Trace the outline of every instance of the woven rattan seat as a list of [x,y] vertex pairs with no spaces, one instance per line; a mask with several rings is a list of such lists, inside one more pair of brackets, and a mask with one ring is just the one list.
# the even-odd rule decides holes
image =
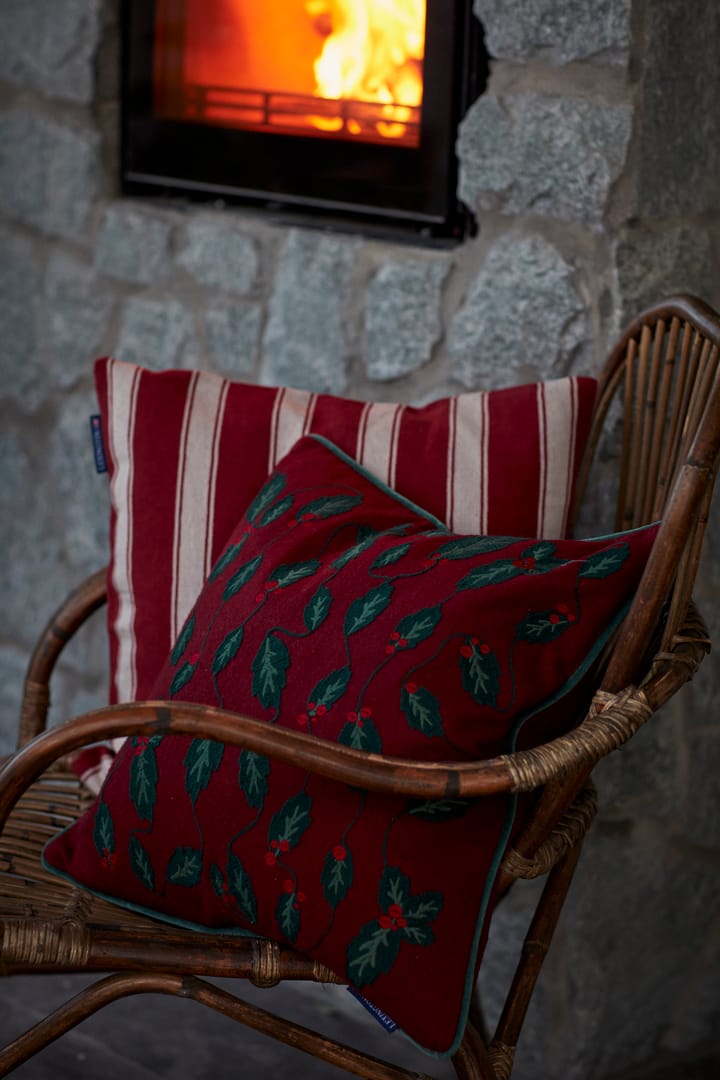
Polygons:
[[225,741],[369,790],[427,798],[442,797],[449,789],[461,798],[479,798],[501,792],[538,792],[533,813],[501,863],[497,889],[502,895],[516,878],[548,875],[494,1037],[485,1037],[479,1002],[473,1008],[462,1045],[452,1061],[458,1076],[470,1080],[502,1080],[510,1076],[515,1048],[540,967],[549,946],[597,800],[589,776],[597,761],[627,741],[696,671],[709,646],[706,628],[691,599],[720,448],[720,320],[706,305],[690,298],[677,298],[644,312],[624,334],[604,370],[589,452],[581,471],[580,490],[591,484],[591,468],[611,402],[619,391],[624,399],[616,525],[626,529],[660,518],[662,525],[630,613],[611,644],[589,710],[569,733],[545,745],[486,761],[461,764],[404,762],[366,754],[205,706],[163,702],[145,702],[100,709],[45,732],[50,676],[66,641],[105,600],[105,574],[96,574],[77,590],[50,620],[31,659],[23,703],[18,752],[0,769],[0,974],[93,971],[110,973],[0,1052],[0,1075],[4,1075],[93,1012],[121,996],[155,991],[189,997],[278,1039],[370,1079],[418,1077],[250,1005],[204,979],[229,975],[267,988],[284,979],[340,982],[329,970],[286,947],[261,939],[198,933],[164,924],[98,898],[42,869],[41,852],[46,841],[80,814],[91,798],[63,763],[70,753],[95,741],[126,735],[179,733]]

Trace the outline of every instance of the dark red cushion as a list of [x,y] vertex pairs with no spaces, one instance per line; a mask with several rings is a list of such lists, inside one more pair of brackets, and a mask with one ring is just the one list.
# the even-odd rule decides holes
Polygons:
[[[332,445],[312,436],[299,441],[255,498],[209,577],[151,696],[218,705],[367,751],[425,760],[466,761],[512,751],[521,730],[524,743],[567,729],[574,719],[565,706],[617,624],[633,594],[655,534],[653,528],[597,540],[556,542],[456,534],[375,481]],[[497,867],[515,822],[516,800],[498,796],[469,804],[453,798],[424,802],[371,794],[221,744],[171,735],[127,742],[93,808],[45,850],[49,866],[99,893],[188,926],[254,933],[291,943],[351,982],[427,1049],[453,1053],[462,1033]]]

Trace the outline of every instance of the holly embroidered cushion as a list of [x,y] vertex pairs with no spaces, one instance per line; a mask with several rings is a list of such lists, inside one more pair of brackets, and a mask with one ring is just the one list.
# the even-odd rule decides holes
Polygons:
[[[567,707],[633,595],[654,536],[653,528],[593,541],[550,541],[453,534],[436,519],[377,482],[342,452],[314,435],[299,440],[251,503],[210,573],[151,696],[212,704],[366,751],[422,760],[463,761],[491,757],[567,729],[577,718]],[[462,1034],[499,860],[516,823],[515,799],[414,801],[362,791],[243,750],[200,739],[171,736],[128,740],[92,809],[45,849],[48,866],[99,893],[189,927],[254,933],[293,945],[335,970],[431,1052],[453,1053]]]
[[296,440],[311,431],[326,436],[384,481],[431,512],[456,531],[554,537],[564,535],[575,476],[589,428],[596,387],[593,378],[571,378],[518,388],[449,398],[419,408],[354,401],[321,394],[243,384],[198,371],[153,372],[108,358],[96,362],[96,383],[109,467],[111,499],[111,553],[107,607],[110,648],[111,702],[146,699],[208,573],[256,491]]

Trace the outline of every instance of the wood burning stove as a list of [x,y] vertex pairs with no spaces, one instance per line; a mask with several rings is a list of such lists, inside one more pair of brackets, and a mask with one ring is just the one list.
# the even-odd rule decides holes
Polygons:
[[123,122],[122,182],[127,193],[174,193],[244,202],[289,215],[320,214],[368,229],[408,230],[427,237],[462,237],[471,225],[469,215],[456,198],[457,167],[454,146],[458,121],[484,85],[488,62],[470,0],[255,0],[126,0],[124,7]]

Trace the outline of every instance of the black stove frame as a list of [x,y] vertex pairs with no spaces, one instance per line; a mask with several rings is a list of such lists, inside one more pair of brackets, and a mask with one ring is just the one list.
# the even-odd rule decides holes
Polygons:
[[472,218],[456,197],[457,165],[454,149],[458,122],[484,87],[487,76],[487,58],[479,25],[472,13],[472,0],[428,0],[422,117],[419,147],[231,127],[218,124],[160,118],[153,110],[153,52],[156,5],[150,0],[123,0],[122,184],[126,194],[180,194],[201,199],[222,200],[258,207],[291,221],[300,217],[370,232],[396,231],[430,239],[461,239],[473,230]]

